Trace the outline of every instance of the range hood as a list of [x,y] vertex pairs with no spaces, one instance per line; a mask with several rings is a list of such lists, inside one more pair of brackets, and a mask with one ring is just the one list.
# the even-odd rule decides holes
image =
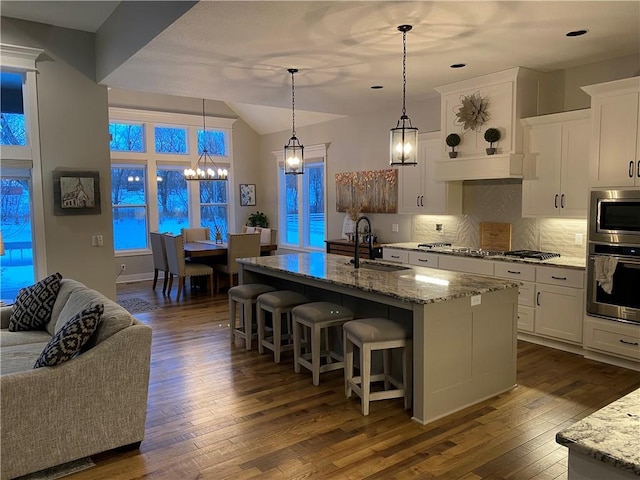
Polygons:
[[[538,88],[542,73],[521,67],[516,67],[508,70],[450,84],[435,89],[441,94],[441,127],[442,147],[440,160],[435,162],[435,179],[439,181],[476,180],[523,177],[523,128],[519,119],[537,115],[538,109]],[[463,99],[475,95],[488,102],[487,109],[489,117],[483,124],[475,129],[464,129],[456,115]],[[486,148],[490,146],[484,139],[484,132],[489,128],[497,128],[501,133],[501,139],[492,146],[497,147],[496,155],[487,155]],[[462,140],[456,150],[458,154],[456,158],[449,158],[450,147],[446,146],[445,139],[450,133],[458,133]]]

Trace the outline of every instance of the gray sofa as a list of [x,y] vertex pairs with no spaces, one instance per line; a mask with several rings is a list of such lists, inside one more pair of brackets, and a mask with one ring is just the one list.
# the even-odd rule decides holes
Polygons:
[[[150,364],[151,328],[139,322],[123,308],[98,292],[70,279],[62,279],[60,289],[53,308],[51,321],[46,326],[46,330],[11,332],[7,329],[12,307],[3,307],[0,311],[0,456],[0,479],[6,480],[118,447],[136,447],[144,439]],[[69,319],[93,303],[104,303],[104,310],[101,323],[90,341],[89,349],[72,359],[53,367],[33,368],[35,362],[49,340]]]

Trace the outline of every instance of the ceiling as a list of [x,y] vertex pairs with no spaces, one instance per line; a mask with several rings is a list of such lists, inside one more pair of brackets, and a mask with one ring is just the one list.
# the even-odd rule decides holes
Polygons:
[[[396,29],[401,23],[414,25],[407,35],[407,113],[411,116],[411,103],[438,96],[433,87],[519,66],[547,72],[640,53],[640,1],[436,1],[432,2],[332,1],[200,1],[144,44],[98,81],[113,87],[151,92],[224,101],[260,134],[290,129],[291,115],[291,78],[286,69],[294,66],[300,70],[296,75],[296,126],[301,126],[350,115],[365,115],[383,108],[402,108],[402,34]],[[1,1],[2,15],[99,33],[101,24],[129,2]],[[122,21],[119,28],[134,32],[139,23]],[[567,31],[588,29],[585,36],[566,38]],[[155,2],[139,2],[152,14]],[[454,63],[466,63],[466,68],[450,69]],[[374,84],[385,88],[372,90]]]

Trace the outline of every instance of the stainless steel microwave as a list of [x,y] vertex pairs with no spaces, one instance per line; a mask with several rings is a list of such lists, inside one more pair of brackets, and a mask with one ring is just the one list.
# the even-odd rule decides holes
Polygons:
[[589,230],[589,241],[602,243],[640,245],[640,188],[634,189],[592,191],[590,199]]

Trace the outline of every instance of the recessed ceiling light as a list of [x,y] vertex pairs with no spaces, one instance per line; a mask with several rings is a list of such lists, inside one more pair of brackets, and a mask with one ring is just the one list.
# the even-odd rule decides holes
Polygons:
[[381,85],[374,85],[369,88],[376,90],[377,89],[381,89],[385,88]]
[[565,34],[568,37],[575,37],[584,35],[589,31],[585,29],[582,29],[580,30],[571,31]]
[[455,64],[450,65],[450,68],[456,69],[461,68],[467,67],[465,63],[457,63]]

